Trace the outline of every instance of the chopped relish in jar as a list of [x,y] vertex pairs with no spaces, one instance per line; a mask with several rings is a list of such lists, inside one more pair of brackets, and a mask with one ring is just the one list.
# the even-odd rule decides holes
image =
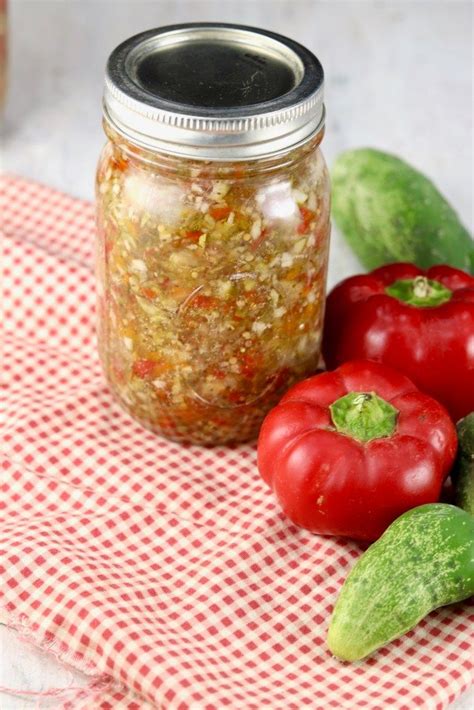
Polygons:
[[177,440],[208,445],[249,440],[256,436],[263,417],[290,385],[314,372],[318,365],[323,314],[329,231],[329,182],[319,145],[323,132],[321,127],[294,149],[253,158],[228,160],[181,155],[141,144],[125,135],[106,114],[105,127],[109,140],[103,152],[97,174],[98,220],[98,276],[99,348],[105,374],[116,397],[133,417],[152,430]]
[[290,384],[314,371],[318,363],[324,300],[329,224],[328,179],[321,153],[305,146],[286,158],[284,166],[241,164],[212,166],[183,159],[150,163],[141,152],[118,141],[107,144],[98,173],[100,253],[100,350],[107,377],[119,398],[144,425],[174,438],[198,440],[202,443],[245,439],[254,436],[263,417]]

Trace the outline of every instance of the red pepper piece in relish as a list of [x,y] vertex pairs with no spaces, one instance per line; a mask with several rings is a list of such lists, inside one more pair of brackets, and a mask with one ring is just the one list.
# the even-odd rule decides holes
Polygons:
[[187,231],[184,233],[184,237],[189,240],[194,242],[198,242],[200,237],[202,236],[203,232],[199,230],[190,230],[192,231]]
[[219,301],[214,297],[203,294],[198,294],[191,300],[191,305],[196,308],[208,309],[212,309],[218,307]]
[[311,223],[315,219],[316,213],[302,205],[300,205],[299,208],[301,219],[297,229],[298,234],[303,234],[307,233]]
[[132,366],[132,371],[134,375],[142,379],[145,379],[153,375],[157,364],[155,361],[146,359],[139,359],[134,362]]
[[217,221],[225,219],[230,215],[231,211],[231,207],[227,206],[214,206],[209,209],[209,213],[212,218]]
[[112,159],[111,163],[113,168],[118,171],[122,172],[126,170],[128,166],[128,161],[125,157],[120,155],[121,156],[116,156]]

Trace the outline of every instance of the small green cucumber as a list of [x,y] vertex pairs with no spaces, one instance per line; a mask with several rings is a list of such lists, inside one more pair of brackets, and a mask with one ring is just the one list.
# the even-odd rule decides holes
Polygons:
[[370,269],[392,262],[412,262],[422,268],[443,263],[462,269],[470,273],[474,273],[474,242],[453,209],[429,179],[405,162],[394,156],[374,149],[358,149],[348,151],[340,155],[333,166],[332,175],[332,210],[335,221],[364,266]]
[[359,660],[409,631],[431,611],[439,607],[465,599],[474,594],[474,518],[464,511],[452,505],[438,503],[424,505],[410,510],[393,522],[381,537],[363,554],[349,574],[338,597],[330,624],[327,642],[333,655],[347,661]]
[[455,464],[451,473],[455,494],[455,503],[469,513],[474,516],[474,412],[472,412],[459,421],[457,425],[458,441],[458,452]]

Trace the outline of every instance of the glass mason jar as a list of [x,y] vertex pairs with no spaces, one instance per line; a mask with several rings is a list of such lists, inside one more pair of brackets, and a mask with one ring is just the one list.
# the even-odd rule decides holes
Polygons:
[[323,318],[329,234],[329,186],[327,170],[319,147],[323,134],[322,69],[317,59],[300,45],[272,33],[229,25],[193,24],[145,32],[121,44],[109,58],[104,105],[104,125],[108,140],[100,159],[97,175],[98,248],[97,253],[99,351],[104,371],[113,393],[124,408],[147,428],[175,440],[208,445],[245,441],[255,437],[264,416],[291,384],[315,372],[318,365]]

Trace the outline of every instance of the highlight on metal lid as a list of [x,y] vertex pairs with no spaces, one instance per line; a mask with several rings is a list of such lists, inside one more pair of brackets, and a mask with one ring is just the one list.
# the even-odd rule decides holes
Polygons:
[[150,30],[127,39],[112,52],[107,63],[104,97],[104,114],[115,130],[136,145],[153,150],[160,150],[187,157],[214,160],[243,160],[274,155],[289,151],[310,139],[324,124],[323,84],[324,76],[321,64],[311,52],[298,43],[281,35],[251,27],[218,23],[189,23]]

